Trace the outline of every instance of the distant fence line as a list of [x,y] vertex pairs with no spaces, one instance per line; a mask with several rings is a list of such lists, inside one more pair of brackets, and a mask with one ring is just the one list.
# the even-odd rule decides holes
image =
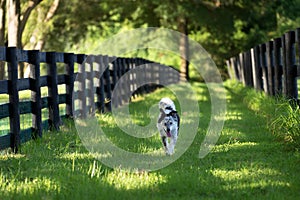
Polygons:
[[[156,86],[175,83],[179,82],[179,73],[174,73],[174,69],[169,67],[140,58],[120,58],[103,55],[90,55],[69,53],[47,52],[41,52],[37,50],[21,50],[14,47],[0,47],[0,60],[7,63],[8,80],[0,80],[0,94],[7,94],[9,98],[8,102],[0,103],[0,119],[9,118],[9,130],[7,134],[0,136],[0,150],[11,147],[14,152],[18,152],[19,145],[33,138],[41,137],[43,129],[53,128],[58,131],[61,124],[61,117],[73,118],[75,112],[80,116],[84,117],[89,112],[94,112],[97,110],[101,112],[111,111],[112,106],[118,106],[129,102],[128,92],[132,95],[151,92]],[[134,74],[130,74],[126,79],[127,83],[123,88],[124,91],[117,95],[115,101],[110,101],[112,96],[112,92],[118,81],[125,73],[142,65],[143,69]],[[21,62],[30,64],[30,73],[29,78],[18,79],[18,66]],[[32,127],[27,129],[21,130],[20,125],[20,115],[29,113],[32,113]],[[25,101],[20,101],[19,96],[19,91],[31,90],[31,100]],[[45,63],[47,67],[47,75],[41,77],[41,69],[40,64]],[[64,74],[58,74],[57,67],[58,63],[64,63]],[[65,84],[65,94],[59,94],[58,85]],[[42,120],[42,109],[48,109],[48,116],[46,120]],[[48,95],[43,97],[41,93],[41,87],[47,87],[48,91]],[[73,104],[76,99],[80,99],[78,109],[74,111]],[[64,116],[60,114],[60,104],[65,104]],[[142,81],[150,83],[142,86],[138,84]],[[73,90],[77,81],[78,91]],[[78,71],[74,70],[76,64]],[[161,76],[164,74],[169,74],[166,76]]]
[[290,31],[279,37],[267,42],[254,47],[249,50],[227,60],[228,71],[231,79],[236,79],[245,85],[263,91],[269,95],[274,96],[283,95],[299,103],[298,94],[297,78],[300,76],[300,68],[299,64],[300,56],[300,27],[294,31]]

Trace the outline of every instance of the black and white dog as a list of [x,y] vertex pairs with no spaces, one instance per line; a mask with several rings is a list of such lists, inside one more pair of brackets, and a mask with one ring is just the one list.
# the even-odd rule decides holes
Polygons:
[[[180,124],[180,118],[176,110],[174,102],[169,98],[165,97],[160,100],[159,105],[160,114],[159,115],[157,125],[158,130],[160,133],[161,138],[165,151],[166,155],[171,155],[174,153],[174,149],[177,141],[179,128]],[[170,142],[168,140],[169,138]]]

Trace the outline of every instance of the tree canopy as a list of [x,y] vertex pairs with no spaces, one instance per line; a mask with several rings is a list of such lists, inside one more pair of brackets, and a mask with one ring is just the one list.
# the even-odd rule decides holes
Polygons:
[[[20,3],[20,34],[22,47],[29,49],[36,49],[56,51],[73,51],[78,52],[87,50],[84,46],[89,45],[115,34],[124,29],[131,29],[139,27],[164,27],[186,33],[191,38],[200,43],[211,55],[220,69],[224,68],[224,61],[229,57],[239,52],[278,36],[290,29],[296,29],[300,21],[298,14],[300,10],[300,0],[261,0],[257,1],[245,0],[168,0],[164,1],[158,0],[147,1],[143,0],[115,0],[111,1],[107,0],[100,1],[96,0],[88,0],[84,1],[76,0],[69,1],[63,0],[6,0],[10,2]],[[2,11],[9,13],[9,3],[5,4],[5,0],[0,0]],[[3,45],[8,38],[7,33],[9,31],[4,31],[0,38]],[[4,14],[1,25],[5,27],[6,18]],[[10,30],[10,23],[7,23],[8,30]]]

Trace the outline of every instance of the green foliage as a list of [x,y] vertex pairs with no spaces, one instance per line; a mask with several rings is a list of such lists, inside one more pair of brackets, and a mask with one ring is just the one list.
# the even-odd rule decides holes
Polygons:
[[[30,40],[39,39],[46,41],[45,45],[43,50],[58,51],[73,51],[76,53],[87,53],[102,40],[111,36],[123,30],[141,27],[166,27],[174,30],[178,30],[180,17],[188,19],[188,30],[189,36],[201,44],[208,52],[221,70],[226,71],[224,68],[226,59],[259,44],[280,36],[286,31],[297,28],[300,20],[298,14],[300,10],[300,0],[277,0],[273,1],[269,0],[253,1],[247,0],[235,1],[219,0],[191,1],[187,0],[163,1],[157,0],[149,1],[137,0],[98,1],[90,0],[83,2],[79,0],[69,1],[60,1],[59,6],[53,18],[47,22],[43,21],[50,6],[53,1],[48,0],[40,3],[40,5],[33,11],[26,27],[23,42],[27,44],[27,48],[32,48]],[[174,59],[166,59],[168,65],[174,65]],[[22,0],[22,10],[26,9],[27,3]],[[179,66],[180,60],[176,59],[175,66]]]

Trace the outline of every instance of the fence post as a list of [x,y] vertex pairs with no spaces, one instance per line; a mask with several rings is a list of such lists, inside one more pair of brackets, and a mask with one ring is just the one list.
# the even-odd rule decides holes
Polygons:
[[266,43],[266,63],[267,67],[268,85],[268,93],[270,96],[274,96],[274,68],[273,53],[272,55],[273,49],[273,41],[270,41]]
[[[128,79],[128,90],[129,88],[128,92],[133,95],[134,87],[133,77],[133,73],[131,71],[130,74],[129,71],[133,68],[133,60],[134,59],[130,58],[125,59],[127,60],[127,64],[128,64],[127,68],[127,72],[129,73]],[[130,98],[132,98],[131,96],[128,100],[130,101]]]
[[243,54],[244,60],[244,81],[246,86],[253,87],[253,79],[251,63],[251,53],[252,52],[248,51]]
[[134,73],[135,77],[134,83],[135,81],[135,95],[136,97],[142,93],[142,87],[138,87],[139,84],[142,78],[141,73],[139,73],[139,70],[138,72],[137,67],[141,66],[140,65],[140,58],[136,58],[134,59],[135,65],[135,69]]
[[262,72],[260,64],[260,59],[259,48],[260,50],[259,46],[255,46],[255,47],[251,49],[252,70],[253,78],[253,84],[255,89],[259,91],[262,90]]
[[74,82],[74,54],[72,53],[65,53],[64,56],[64,61],[66,65],[66,73],[65,77],[66,85],[66,117],[68,118],[72,118],[74,114],[73,111],[73,106],[74,98],[73,100]]
[[8,77],[9,99],[9,119],[10,123],[11,141],[11,147],[14,153],[17,153],[20,145],[20,114],[19,105],[18,82],[18,66],[17,49],[14,47],[8,47],[7,50],[6,59],[8,63]]
[[[112,85],[113,85],[112,89],[113,91],[116,87],[116,86],[118,79],[118,66],[117,62],[116,57],[112,57],[112,62],[111,62],[113,67],[112,76]],[[120,95],[116,94],[116,89],[114,92],[114,100],[113,98],[111,102],[115,108],[118,107],[118,100],[119,96]]]
[[32,106],[31,110],[32,116],[32,126],[34,130],[34,133],[33,138],[42,137],[42,104],[41,99],[40,78],[40,58],[39,51],[37,50],[31,50],[33,51],[28,51],[28,55],[29,59],[28,61],[30,65],[30,84],[31,96]]
[[241,53],[238,55],[239,63],[239,72],[240,82],[241,82],[245,85],[244,69],[244,58],[243,53]]
[[105,94],[104,85],[104,70],[105,72],[103,65],[103,56],[98,55],[96,56],[95,57],[95,64],[96,76],[98,79],[99,80],[97,84],[95,84],[99,86],[96,88],[97,102],[97,108],[102,114],[104,111]]
[[282,94],[282,73],[283,73],[282,69],[282,65],[281,48],[281,42],[282,44],[281,38],[277,38],[275,39],[274,40],[274,76],[274,86],[275,84],[274,93],[275,95],[279,95]]
[[[119,69],[120,75],[119,73],[119,78],[121,78],[126,72],[126,66],[125,59],[123,58],[119,58],[118,61]],[[125,101],[124,98],[127,93],[126,92],[126,88],[127,86],[125,85],[120,86],[122,87],[122,88],[120,96],[120,105],[123,105]],[[124,76],[123,79],[125,78]]]
[[241,65],[242,81],[243,85],[245,86],[247,85],[246,78],[247,78],[246,75],[247,74],[246,69],[246,61],[245,63],[246,59],[246,52],[242,53],[240,53]]
[[94,72],[93,68],[94,56],[90,55],[88,56],[87,57],[85,62],[86,70],[85,68],[86,74],[86,79],[87,83],[86,87],[87,97],[87,105],[89,116],[94,116],[95,112],[94,87]]
[[[117,74],[117,80],[118,82],[120,78],[121,80],[123,70],[122,61],[121,63],[121,58],[116,58],[114,62],[116,66]],[[119,85],[119,93],[117,95],[117,106],[121,106],[123,104],[122,102],[122,98],[124,87],[121,85]]]
[[285,33],[284,37],[285,39],[284,44],[285,42],[285,52],[286,54],[285,67],[283,67],[283,72],[285,80],[285,94],[288,98],[293,100],[297,100],[298,96],[297,85],[297,69],[295,59],[295,45],[294,47],[295,41],[295,34],[294,30],[289,32]]
[[[133,93],[133,98],[136,98],[137,96],[137,88],[138,90],[137,85],[137,76],[136,71],[133,70],[131,73],[132,74],[132,78],[131,81],[133,86],[132,93],[133,91],[132,95]],[[132,69],[135,69],[137,65],[137,58],[130,59],[132,60]]]
[[[142,67],[142,72],[141,76],[142,75],[141,79],[140,84],[143,83],[148,83],[146,82],[147,80],[146,72],[147,74],[146,67],[146,61],[144,59],[140,58],[140,61],[139,66]],[[149,84],[146,84],[141,86],[142,90],[142,94],[146,93],[147,89],[147,85]]]
[[105,89],[107,101],[104,103],[106,103],[105,106],[108,111],[111,111],[111,93],[112,89],[111,88],[110,71],[109,66],[109,57],[107,56],[103,56],[103,69],[105,69],[104,73],[104,77],[105,85],[106,86]]
[[[298,48],[298,61],[297,66],[298,64],[297,69],[297,77],[299,77],[300,75],[300,28],[297,28],[296,31],[296,40]],[[300,101],[298,98],[297,103],[298,101],[298,105],[300,105]],[[298,85],[297,83],[297,88],[299,92],[299,90]]]
[[87,113],[86,102],[86,75],[84,63],[85,55],[83,54],[77,54],[78,72],[77,78],[78,84],[78,97],[79,103],[78,103],[80,114],[80,118],[86,118]]
[[229,77],[231,80],[235,79],[234,72],[234,61],[233,57],[231,58],[230,59],[226,61],[227,69],[229,76]]
[[145,92],[148,93],[150,92],[150,80],[149,75],[151,72],[149,69],[149,61],[144,59],[143,58],[144,64],[143,62],[144,66],[143,65],[144,71],[145,81],[147,84],[143,87],[145,88]]
[[111,63],[113,68],[112,69],[112,90],[115,88],[117,81],[117,68],[118,68],[116,63],[116,59],[115,57],[111,57],[112,62]]
[[237,55],[234,57],[235,63],[234,62],[235,68],[235,70],[237,81],[241,82],[239,81],[241,80],[240,73],[240,64],[239,55]]
[[54,52],[46,52],[47,73],[48,89],[48,96],[49,118],[49,125],[50,127],[56,129],[54,130],[59,130],[60,123],[61,123],[60,119],[59,110],[58,89],[57,84],[58,86],[57,74],[56,57],[56,53]]
[[266,44],[261,44],[260,47],[260,63],[262,70],[262,74],[263,86],[264,92],[268,94],[268,75],[266,61]]
[[236,80],[239,80],[239,76],[238,65],[237,57],[235,56],[236,57],[232,57],[231,60],[232,65],[233,69],[233,73]]
[[[130,91],[130,84],[128,74],[125,77],[125,79],[126,85],[123,86],[124,90],[123,91],[122,99],[123,103],[129,102],[129,99],[125,97],[127,97],[126,93],[127,95]],[[129,64],[129,60],[128,58],[124,58],[122,59],[123,63],[122,61],[123,65],[123,75],[129,71],[130,63]]]

